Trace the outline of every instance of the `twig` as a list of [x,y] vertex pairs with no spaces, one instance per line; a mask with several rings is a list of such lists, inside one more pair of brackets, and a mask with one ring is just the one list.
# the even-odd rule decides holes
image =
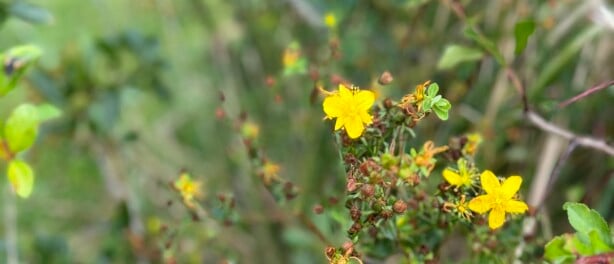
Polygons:
[[597,92],[606,88],[612,85],[614,85],[614,80],[610,80],[596,85],[577,95],[563,102],[558,105],[558,108],[563,108],[587,96],[593,93]]
[[542,130],[548,132],[555,134],[568,140],[574,140],[578,145],[595,149],[606,153],[609,155],[614,156],[614,147],[607,144],[604,140],[600,140],[592,137],[584,136],[579,136],[575,134],[568,130],[559,127],[553,124],[548,122],[536,113],[530,111],[526,113],[526,115],[529,121]]
[[614,147],[610,146],[603,140],[587,136],[579,136],[570,131],[555,125],[547,121],[536,113],[530,110],[526,94],[526,90],[515,71],[511,68],[507,67],[506,71],[515,88],[519,92],[523,102],[523,108],[525,115],[529,122],[530,122],[541,130],[554,134],[569,140],[573,140],[578,144],[576,145],[592,148],[604,152],[611,156],[614,156]]
[[572,139],[568,145],[565,151],[559,158],[555,166],[552,171],[548,184],[547,183],[546,193],[549,193],[557,179],[559,178],[561,170],[563,166],[577,146],[578,145],[575,139]]

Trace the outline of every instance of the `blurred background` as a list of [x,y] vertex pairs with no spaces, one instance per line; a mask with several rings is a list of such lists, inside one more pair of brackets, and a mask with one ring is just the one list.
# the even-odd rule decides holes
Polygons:
[[[45,50],[41,60],[17,89],[1,100],[0,114],[3,119],[21,101],[49,102],[63,110],[63,117],[45,124],[35,147],[25,155],[37,172],[33,196],[17,200],[18,244],[20,259],[25,263],[157,263],[173,258],[179,263],[326,263],[324,249],[330,242],[337,246],[344,242],[346,227],[339,224],[346,215],[342,200],[346,187],[330,122],[322,122],[321,99],[312,96],[316,82],[332,91],[335,77],[345,79],[365,89],[375,89],[379,100],[389,97],[397,100],[427,79],[439,83],[441,93],[452,102],[449,121],[443,122],[431,116],[416,128],[415,148],[430,138],[439,146],[464,133],[480,132],[485,140],[478,154],[478,164],[501,175],[523,174],[522,196],[527,197],[541,165],[548,175],[569,142],[537,129],[523,117],[521,98],[496,60],[488,55],[443,68],[438,63],[448,45],[461,45],[481,49],[464,31],[466,24],[472,23],[492,42],[525,85],[530,106],[544,118],[575,133],[611,141],[614,134],[614,86],[562,108],[557,105],[591,87],[614,78],[614,19],[611,1],[490,1],[414,0],[342,1],[190,0],[176,1],[154,0],[91,0],[81,1],[51,0],[43,1],[0,1],[0,48],[32,43]],[[601,151],[578,146],[560,168],[560,173],[546,195],[536,244],[545,243],[554,234],[570,231],[561,207],[565,201],[583,201],[600,212],[611,224],[614,218],[614,159]],[[272,205],[270,196],[254,176],[236,123],[240,116],[254,124],[265,156],[280,166],[279,176],[293,182],[301,194],[281,205],[287,213]],[[169,185],[184,168],[202,183],[202,203],[213,208],[220,195],[235,197],[232,222],[209,219],[194,220]],[[534,20],[535,30],[521,54],[514,54],[514,25],[521,20]],[[392,72],[395,81],[383,87],[374,83],[385,70]],[[284,55],[295,50],[300,58],[299,66],[284,64]],[[4,234],[0,238],[0,259],[6,259]],[[312,207],[322,204],[325,213],[314,214]],[[323,238],[311,231],[316,226]],[[3,224],[0,234],[8,232]]]

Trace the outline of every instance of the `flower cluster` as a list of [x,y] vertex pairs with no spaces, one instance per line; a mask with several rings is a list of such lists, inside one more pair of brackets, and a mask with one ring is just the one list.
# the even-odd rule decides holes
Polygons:
[[[482,140],[480,134],[471,134],[451,141],[449,146],[438,146],[432,141],[428,140],[416,147],[412,139],[415,135],[414,127],[432,113],[442,120],[447,120],[451,104],[439,94],[439,84],[426,81],[404,96],[398,102],[388,99],[376,104],[375,93],[342,82],[336,91],[321,91],[325,96],[322,106],[326,119],[334,120],[334,131],[343,131],[338,138],[346,171],[346,207],[349,213],[348,237],[366,251],[367,256],[384,241],[397,241],[398,249],[412,258],[425,261],[432,257],[433,244],[426,239],[435,230],[461,222],[480,228],[481,215],[488,213],[488,226],[492,229],[498,229],[504,224],[507,213],[514,214],[524,213],[529,207],[516,196],[522,181],[519,176],[512,176],[501,182],[491,171],[485,170],[481,174],[473,159]],[[453,162],[454,166],[448,166],[441,171],[441,178],[431,176],[442,156]],[[341,260],[347,260],[349,256],[342,251],[326,252],[332,264]],[[393,79],[389,72],[379,83],[389,84]],[[428,190],[434,181],[440,181],[438,190]],[[354,248],[352,254],[358,256]]]

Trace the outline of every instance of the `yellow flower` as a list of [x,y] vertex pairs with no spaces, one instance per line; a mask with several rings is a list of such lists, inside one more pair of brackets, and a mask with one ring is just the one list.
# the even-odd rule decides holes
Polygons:
[[335,28],[337,24],[337,20],[335,16],[332,12],[328,12],[325,14],[324,21],[325,25],[330,29],[334,29]]
[[478,146],[482,143],[482,138],[480,134],[476,133],[472,133],[465,136],[467,137],[467,141],[463,147],[462,152],[466,155],[474,156],[477,151]]
[[442,146],[436,147],[432,141],[428,141],[424,143],[424,144],[421,152],[414,157],[414,163],[418,166],[427,168],[429,172],[432,170],[436,161],[433,157],[437,154],[448,150],[448,146]]
[[281,169],[282,168],[278,165],[272,162],[268,161],[266,161],[262,167],[260,174],[261,177],[263,181],[267,186],[271,184],[274,181],[278,180],[279,176],[278,175]]
[[412,104],[415,104],[421,107],[421,103],[424,99],[426,91],[426,89],[430,84],[430,79],[422,84],[417,85],[414,92],[410,94],[405,95],[401,100],[400,104],[399,102],[399,107],[404,108],[404,109],[408,107]]
[[188,207],[192,207],[194,198],[202,195],[201,188],[201,183],[197,181],[193,181],[190,176],[190,175],[186,173],[182,173],[179,178],[174,182],[174,186],[180,193],[185,203]]
[[372,123],[372,117],[368,112],[374,103],[375,97],[374,93],[368,90],[348,89],[345,85],[340,84],[337,92],[331,94],[326,97],[323,103],[323,109],[328,119],[336,118],[335,130],[338,130],[344,127],[349,137],[353,139],[360,137],[365,129],[365,124],[368,125]]
[[515,201],[514,196],[519,189],[523,179],[519,176],[511,176],[508,178],[501,184],[495,175],[490,170],[485,170],[481,175],[481,184],[486,194],[478,196],[470,201],[469,206],[471,210],[481,214],[485,213],[490,210],[488,221],[489,227],[492,229],[496,229],[502,226],[505,220],[505,213],[523,213],[528,210],[527,204],[522,201],[516,200]]
[[295,66],[299,59],[301,54],[300,50],[299,49],[289,48],[291,47],[284,49],[283,57],[282,59],[284,67],[286,67],[286,68]]
[[466,160],[462,159],[459,159],[458,164],[458,173],[453,170],[449,168],[445,169],[442,174],[445,180],[451,185],[457,188],[462,187],[467,187],[471,186],[473,182],[472,177],[472,172],[467,166]]
[[465,195],[461,195],[461,200],[456,203],[445,202],[443,206],[444,210],[453,210],[462,218],[469,220],[472,216],[472,214],[468,207],[468,206],[465,200]]

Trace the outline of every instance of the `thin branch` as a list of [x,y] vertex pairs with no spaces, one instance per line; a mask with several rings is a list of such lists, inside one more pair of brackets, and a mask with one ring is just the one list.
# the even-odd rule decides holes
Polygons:
[[559,127],[545,120],[540,116],[534,112],[530,111],[526,113],[528,120],[541,130],[558,135],[568,140],[573,140],[579,145],[586,147],[592,148],[606,153],[611,156],[614,156],[614,147],[607,144],[604,140],[600,140],[592,137],[584,136],[579,136],[575,134],[568,130]]
[[558,105],[558,108],[563,108],[587,96],[594,93],[604,89],[612,85],[614,85],[614,80],[610,80],[596,85],[577,95],[563,102]]
[[587,136],[579,136],[568,130],[555,125],[547,121],[536,113],[530,110],[526,94],[526,90],[515,71],[511,68],[507,67],[506,71],[508,76],[517,91],[519,92],[523,102],[523,108],[525,115],[529,122],[530,122],[538,128],[542,130],[559,136],[569,140],[574,140],[578,145],[595,149],[606,153],[611,156],[614,156],[614,147],[606,143],[606,141]]

